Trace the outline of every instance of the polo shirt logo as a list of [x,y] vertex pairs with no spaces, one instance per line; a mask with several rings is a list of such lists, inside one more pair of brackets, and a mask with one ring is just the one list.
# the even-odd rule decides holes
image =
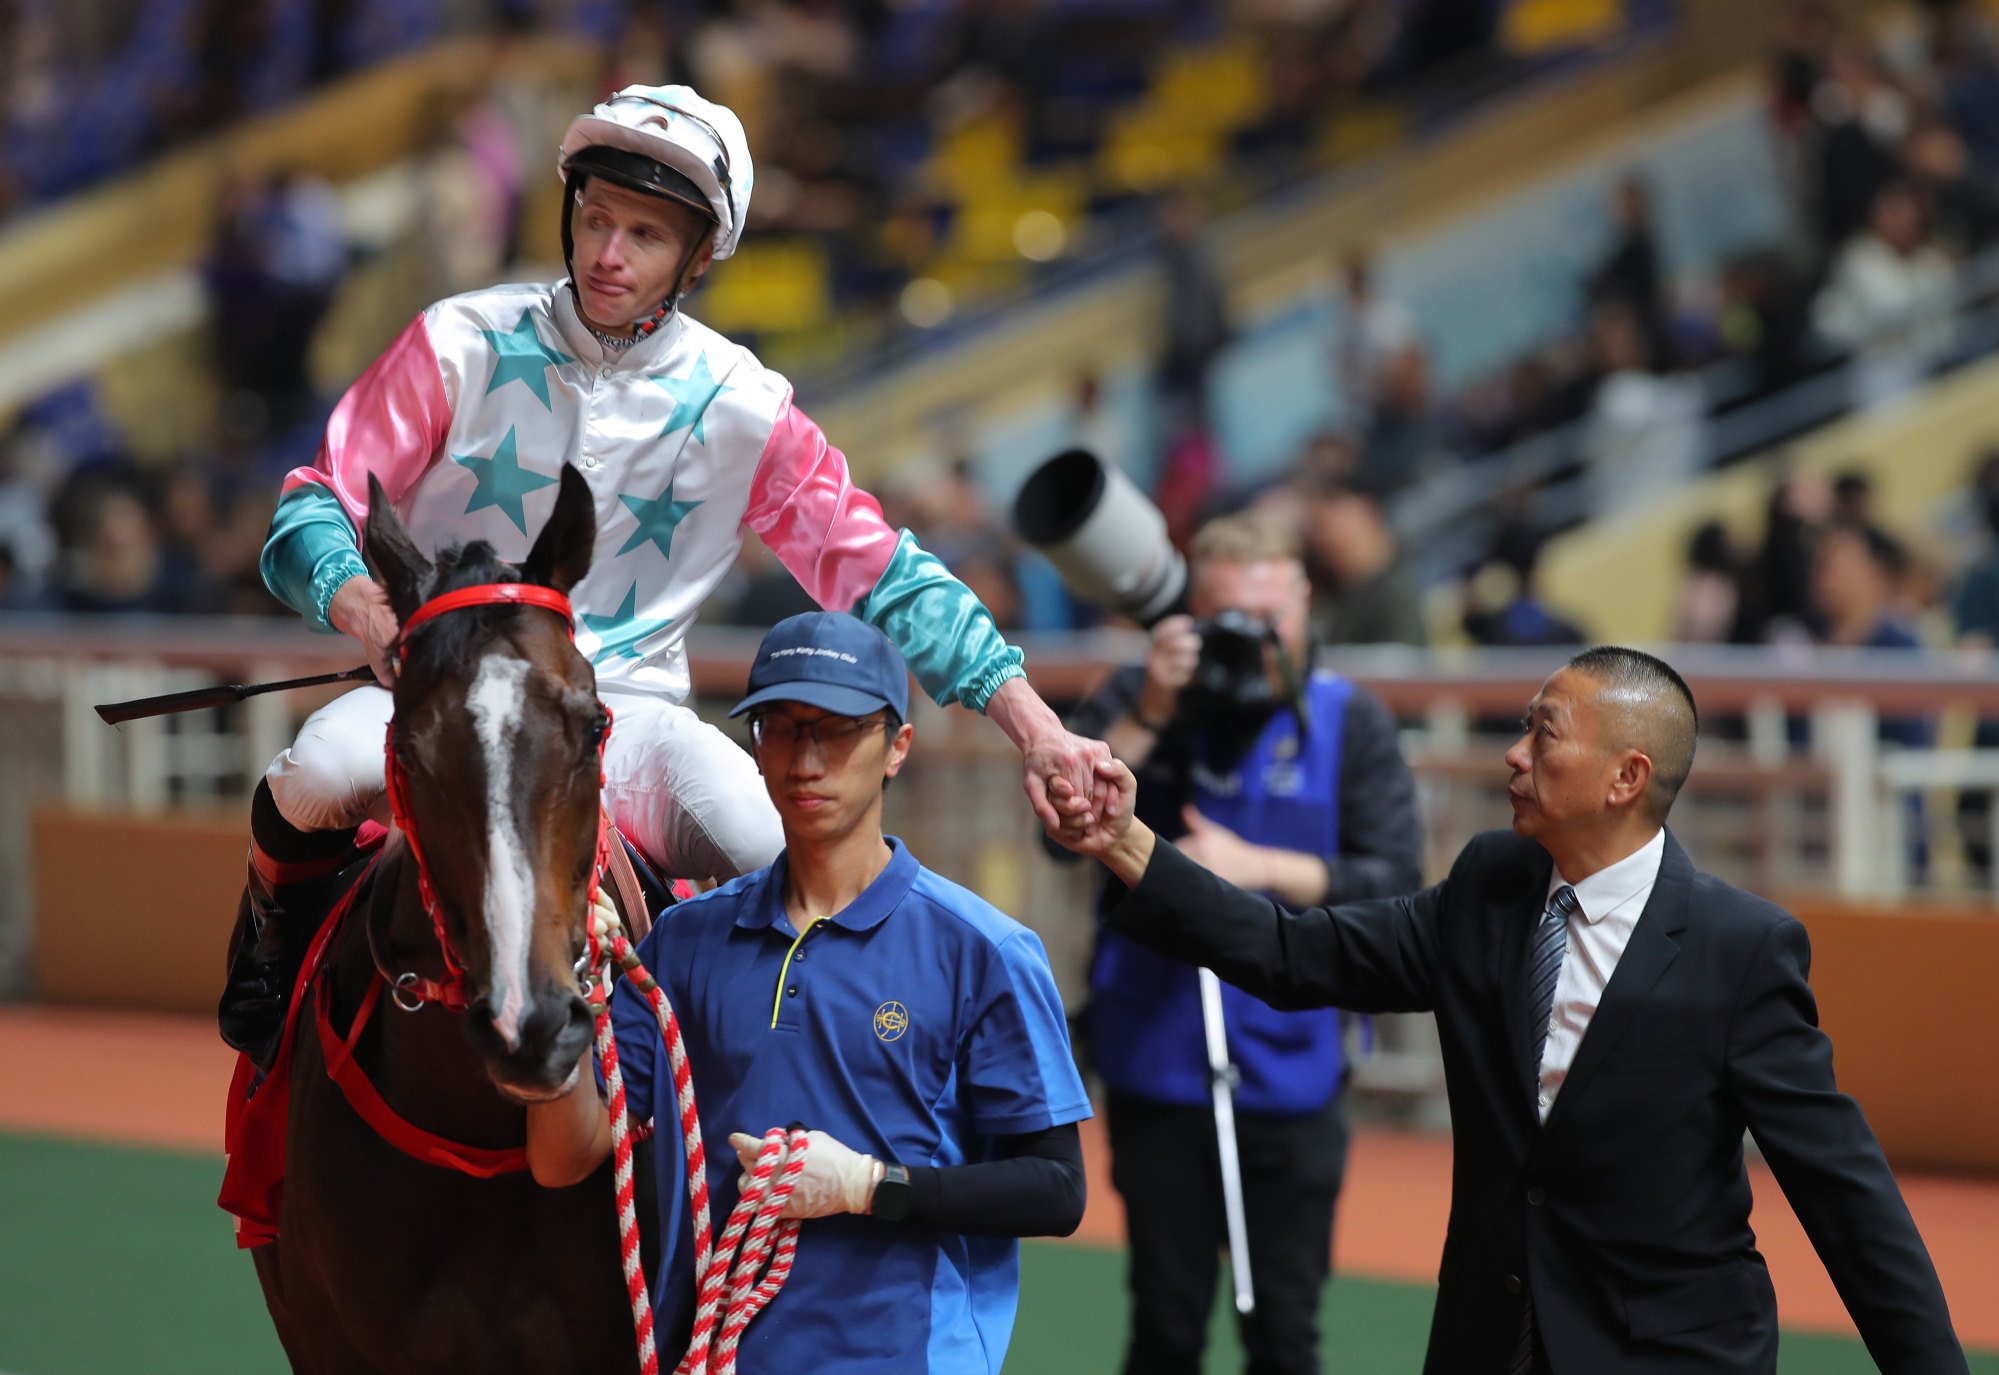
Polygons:
[[874,1013],[873,1026],[876,1037],[885,1042],[891,1042],[900,1038],[908,1030],[909,1020],[906,1008],[898,1001],[891,1000],[880,1005]]

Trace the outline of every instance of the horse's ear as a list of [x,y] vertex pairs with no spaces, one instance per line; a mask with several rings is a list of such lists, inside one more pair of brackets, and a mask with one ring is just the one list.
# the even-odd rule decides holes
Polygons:
[[400,521],[377,476],[369,474],[369,509],[364,532],[364,554],[374,576],[385,589],[399,621],[405,621],[421,606],[434,569],[430,561],[421,554]]
[[523,577],[529,582],[548,586],[565,594],[588,573],[593,558],[596,533],[595,499],[586,480],[575,467],[565,461],[561,470],[559,492],[552,512],[522,566]]

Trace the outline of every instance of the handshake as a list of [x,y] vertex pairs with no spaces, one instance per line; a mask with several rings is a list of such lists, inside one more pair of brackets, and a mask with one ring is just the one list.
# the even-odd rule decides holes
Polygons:
[[1052,840],[1075,853],[1102,861],[1121,881],[1134,886],[1143,875],[1154,848],[1154,833],[1135,817],[1136,779],[1124,762],[1107,756],[1093,761],[1094,797],[1081,793],[1066,777],[1056,776],[1048,781],[1047,800],[1057,819],[1052,825],[1044,814],[1044,828]]

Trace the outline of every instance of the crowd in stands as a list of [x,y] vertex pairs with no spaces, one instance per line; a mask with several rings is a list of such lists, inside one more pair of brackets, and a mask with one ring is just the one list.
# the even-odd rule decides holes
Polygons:
[[[1307,549],[1324,640],[1422,644],[1435,633],[1501,645],[1570,643],[1589,632],[1543,600],[1534,570],[1549,527],[1538,484],[1495,494],[1488,546],[1459,570],[1458,610],[1440,618],[1397,527],[1397,501],[1427,476],[1565,428],[1583,435],[1575,461],[1549,478],[1582,477],[1598,510],[1683,478],[1710,460],[1700,429],[1717,402],[1696,369],[1737,359],[1750,378],[1723,405],[1781,390],[1846,351],[1867,360],[1857,403],[1921,377],[1948,346],[1956,266],[1999,240],[1999,68],[1990,26],[1975,5],[1936,0],[1880,47],[1805,0],[1789,10],[1771,65],[1770,120],[1783,146],[1799,233],[1697,282],[1667,280],[1651,186],[1631,175],[1607,187],[1608,247],[1578,283],[1575,331],[1451,395],[1434,386],[1424,332],[1358,245],[1337,261],[1337,326],[1323,364],[1338,416],[1276,484],[1242,490],[1205,413],[1212,372],[1233,338],[1226,293],[1209,243],[1208,207],[1242,187],[1091,179],[1086,215],[1147,217],[1168,291],[1157,337],[1157,423],[1138,435],[1105,423],[1097,377],[1076,379],[1075,436],[1144,476],[1178,537],[1221,508],[1255,501],[1292,519]],[[605,36],[599,92],[633,80],[689,79],[753,115],[760,173],[752,241],[810,240],[837,269],[836,300],[883,312],[963,208],[933,181],[939,148],[973,127],[1004,130],[1028,175],[1101,150],[1116,114],[1170,45],[1196,39],[1223,11],[1143,0],[1061,5],[999,0],[907,6],[768,3],[483,4],[483,0],[149,0],[81,89],[115,81],[149,44],[162,55],[138,91],[149,136],[53,156],[21,131],[78,125],[48,113],[61,28],[52,0],[0,0],[7,45],[5,166],[17,199],[46,200],[367,62],[479,20],[517,37],[553,15]],[[309,348],[350,264],[333,192],[313,177],[289,172],[232,185],[203,277],[212,301],[211,360],[223,399],[208,443],[167,466],[134,463],[78,383],[24,409],[0,437],[0,608],[275,612],[258,587],[254,559],[280,471],[309,455],[331,398],[315,388]],[[1437,17],[1454,7],[1343,0],[1320,6],[1236,6],[1227,13],[1259,41],[1271,97],[1226,133],[1230,162],[1306,170],[1329,108],[1492,40]],[[505,39],[440,125],[430,176],[437,279],[456,289],[499,278],[521,249],[523,205],[557,102],[513,79]],[[1810,570],[1826,520],[1801,481],[1779,487],[1763,547],[1743,555],[1721,530],[1703,531],[1691,556],[1684,634],[1753,644],[1799,636],[1844,643],[1855,622],[1820,604]],[[1044,562],[1021,550],[967,460],[894,479],[890,511],[978,586],[1011,629],[1058,630],[1089,622]],[[801,596],[775,564],[753,551],[711,610],[768,625]],[[1870,528],[1853,561],[1879,565],[1896,544]]]
[[[1329,110],[1490,45],[1495,13],[1396,0],[1215,7],[1156,0],[962,0],[914,5],[686,0],[160,0],[129,7],[0,0],[0,216],[56,201],[365,65],[469,29],[492,35],[490,51],[441,109],[418,214],[434,256],[423,300],[503,278],[523,254],[523,208],[572,107],[632,81],[689,81],[745,114],[760,171],[745,259],[805,246],[830,275],[824,287],[837,316],[818,333],[845,353],[883,335],[917,271],[978,286],[966,221],[982,209],[962,173],[981,186],[1073,180],[1078,233],[1163,207],[1164,241],[1207,281],[1190,294],[1177,369],[1190,398],[1223,342],[1219,284],[1198,243],[1204,216],[1195,197],[1171,190],[1181,172],[1116,162],[1111,127],[1182,48],[1253,53],[1233,81],[1270,80],[1203,134],[1199,157],[1235,169],[1234,196],[1312,168]],[[309,458],[332,398],[313,376],[313,344],[353,262],[333,188],[306,173],[240,176],[222,191],[216,238],[201,271],[211,325],[202,333],[220,401],[210,435],[171,464],[136,462],[97,413],[93,386],[79,382],[0,420],[0,607],[198,611],[268,609],[251,591],[255,571],[232,536],[184,549],[173,528],[178,504],[198,503],[220,531],[254,527],[268,511],[277,473]],[[531,41],[544,28],[599,39],[603,58],[592,89],[552,94],[532,70]],[[751,346],[766,345],[757,324],[714,320]],[[742,261],[721,276],[723,292],[757,274]],[[730,311],[711,291],[696,306],[706,318]],[[1032,264],[1008,243],[1009,271]]]
[[[1367,252],[1357,249],[1340,264],[1327,380],[1343,401],[1336,426],[1315,437],[1272,489],[1232,489],[1225,457],[1211,465],[1214,483],[1190,502],[1205,511],[1256,501],[1292,511],[1312,553],[1324,632],[1335,640],[1422,642],[1426,622],[1394,531],[1399,500],[1439,474],[1490,458],[1495,472],[1537,439],[1555,456],[1531,480],[1496,483],[1475,513],[1488,535],[1455,570],[1462,614],[1446,618],[1446,629],[1482,644],[1572,643],[1586,633],[1541,600],[1534,575],[1540,546],[1559,529],[1671,489],[1734,453],[1716,452],[1710,427],[1716,413],[1749,405],[1815,375],[1849,368],[1842,406],[1862,406],[1903,393],[1950,357],[1960,314],[1960,268],[1999,245],[1999,38],[1989,6],[1944,0],[1913,7],[1881,33],[1844,26],[1818,0],[1799,0],[1787,10],[1770,67],[1769,118],[1786,172],[1794,234],[1720,266],[1710,280],[1667,280],[1652,187],[1636,175],[1616,179],[1606,194],[1607,248],[1575,285],[1575,330],[1448,396],[1431,385],[1428,344],[1412,312],[1381,289]],[[1821,543],[1831,550],[1829,589],[1851,563],[1902,568],[1901,545],[1849,508],[1832,515],[1802,478],[1776,488],[1766,543],[1753,555],[1737,555],[1720,529],[1703,530],[1693,549],[1684,636],[1749,644],[1798,639],[1898,647],[1909,642],[1900,612],[1936,604],[1946,567],[1925,570],[1931,592],[1899,591],[1888,616],[1841,614],[1818,596],[1812,570]],[[1582,500],[1548,500],[1564,484]]]

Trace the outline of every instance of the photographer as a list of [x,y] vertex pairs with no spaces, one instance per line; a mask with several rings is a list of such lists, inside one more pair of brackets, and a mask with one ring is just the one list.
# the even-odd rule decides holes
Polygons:
[[[1137,775],[1140,815],[1216,875],[1294,906],[1403,894],[1418,888],[1420,835],[1412,779],[1398,749],[1396,722],[1376,697],[1334,673],[1310,671],[1309,586],[1295,539],[1257,517],[1234,515],[1202,528],[1192,545],[1188,615],[1159,621],[1145,665],[1119,669],[1068,723],[1079,735],[1103,738]],[[1224,1208],[1197,973],[1102,929],[1091,971],[1090,1057],[1105,1086],[1114,1183],[1127,1204],[1132,1321],[1124,1370],[1130,1375],[1199,1371],[1224,1235]],[[1332,1218],[1347,1148],[1340,1094],[1347,1076],[1342,1014],[1334,1009],[1282,1013],[1235,987],[1222,986],[1228,1054],[1241,1075],[1234,1105],[1255,1309],[1241,1324],[1251,1372],[1318,1372],[1317,1308],[1330,1268]]]

